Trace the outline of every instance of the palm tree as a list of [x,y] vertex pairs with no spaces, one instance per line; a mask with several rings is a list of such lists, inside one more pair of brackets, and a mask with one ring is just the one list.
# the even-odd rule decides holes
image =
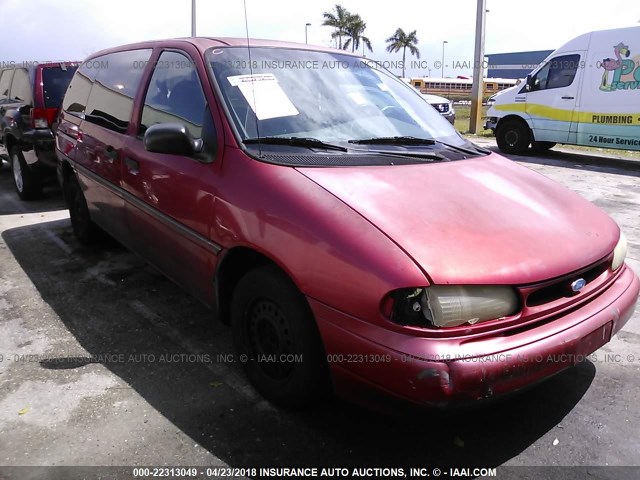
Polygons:
[[363,54],[366,46],[371,52],[372,50],[371,43],[368,37],[364,36],[363,34],[366,28],[366,24],[358,14],[354,15],[349,15],[347,25],[345,29],[345,36],[349,37],[343,45],[343,49],[348,49],[351,45],[351,51],[354,52],[359,48],[361,41],[363,44]]
[[385,41],[388,43],[386,50],[391,53],[398,52],[401,48],[403,52],[402,61],[402,76],[404,79],[405,73],[405,68],[406,64],[405,61],[406,49],[408,48],[411,54],[416,56],[419,60],[420,56],[420,53],[417,47],[418,41],[415,30],[407,34],[399,27],[394,34]]
[[339,42],[339,48],[343,49],[342,41],[342,37],[347,35],[346,29],[348,25],[348,19],[352,16],[343,6],[336,4],[334,8],[335,13],[333,12],[324,12],[323,15],[324,20],[322,24],[324,26],[329,26],[335,29],[331,36],[332,39],[338,38]]

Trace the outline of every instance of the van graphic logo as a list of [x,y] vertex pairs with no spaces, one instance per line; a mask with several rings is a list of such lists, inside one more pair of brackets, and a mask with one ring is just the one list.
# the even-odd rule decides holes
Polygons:
[[571,287],[573,292],[578,292],[582,290],[585,286],[587,282],[582,278],[580,278],[571,283]]
[[629,46],[622,42],[613,47],[614,51],[615,59],[610,58],[606,58],[599,62],[599,66],[604,69],[604,71],[600,87],[600,91],[633,90],[640,89],[640,57],[637,59],[629,59],[631,52]]

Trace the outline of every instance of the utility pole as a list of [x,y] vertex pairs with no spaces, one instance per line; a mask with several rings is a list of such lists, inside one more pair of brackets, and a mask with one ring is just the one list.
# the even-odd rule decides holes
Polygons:
[[471,115],[470,117],[469,132],[474,134],[481,128],[484,79],[484,55],[485,37],[486,15],[486,0],[477,0],[476,34],[475,41],[474,63],[473,76]]
[[192,0],[191,23],[191,36],[194,37],[196,36],[196,0]]

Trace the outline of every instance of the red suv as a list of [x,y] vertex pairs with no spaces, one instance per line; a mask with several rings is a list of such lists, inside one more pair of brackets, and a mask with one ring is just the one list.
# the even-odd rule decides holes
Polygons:
[[21,199],[30,200],[38,197],[41,193],[43,181],[47,176],[55,173],[57,164],[54,148],[55,141],[53,132],[63,96],[77,68],[77,63],[62,63],[56,62],[38,63],[11,63],[7,68],[0,70],[0,158],[4,158],[10,163],[13,173],[15,189]]
[[332,49],[263,41],[197,38],[135,44],[97,53],[80,66],[64,98],[57,138],[60,172],[75,234],[80,242],[89,242],[103,229],[213,308],[222,320],[231,323],[239,360],[252,383],[272,402],[300,406],[329,385],[343,395],[379,392],[421,404],[439,405],[476,400],[521,389],[576,363],[609,341],[630,318],[640,289],[638,277],[624,264],[627,244],[616,223],[587,200],[544,177],[465,140],[416,91],[370,60]]

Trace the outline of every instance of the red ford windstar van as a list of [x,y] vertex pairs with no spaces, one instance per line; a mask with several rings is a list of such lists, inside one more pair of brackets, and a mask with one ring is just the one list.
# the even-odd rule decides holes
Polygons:
[[458,404],[517,391],[573,365],[609,341],[630,318],[640,290],[639,278],[624,263],[627,245],[617,223],[587,200],[528,169],[465,140],[416,91],[368,59],[326,48],[258,40],[226,39],[194,38],[141,43],[99,52],[80,65],[65,95],[57,136],[59,167],[74,232],[80,242],[89,242],[103,229],[213,308],[221,319],[231,324],[238,355],[251,382],[268,400],[290,406],[305,404],[328,386],[346,396],[371,391],[425,405]]

